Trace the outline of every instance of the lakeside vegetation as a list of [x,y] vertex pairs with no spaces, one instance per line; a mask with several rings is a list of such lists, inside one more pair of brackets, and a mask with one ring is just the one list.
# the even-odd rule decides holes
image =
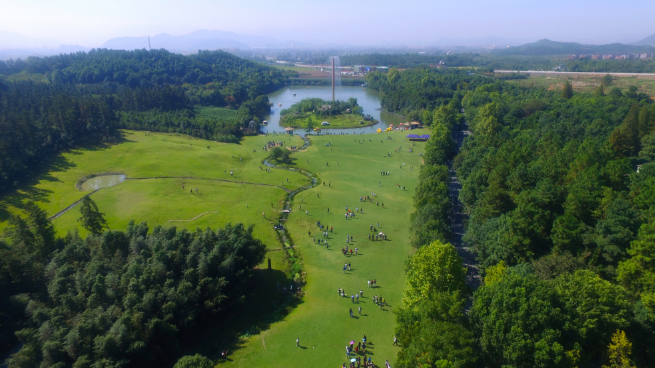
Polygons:
[[[315,128],[327,129],[344,128],[352,128],[368,126],[378,123],[372,117],[363,113],[363,108],[357,104],[357,99],[351,98],[347,101],[327,101],[317,98],[304,99],[281,111],[280,126],[290,127],[305,128],[308,132]],[[330,125],[322,125],[322,121],[327,121]]]

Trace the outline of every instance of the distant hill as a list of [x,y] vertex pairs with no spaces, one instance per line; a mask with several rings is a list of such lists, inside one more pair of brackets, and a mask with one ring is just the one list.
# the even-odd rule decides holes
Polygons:
[[430,45],[443,46],[486,46],[495,45],[498,47],[504,47],[509,45],[513,46],[525,44],[525,40],[522,41],[514,39],[508,39],[500,37],[492,36],[487,36],[487,37],[457,38],[453,38],[443,37],[438,39],[433,42],[429,43]]
[[[281,41],[271,37],[243,35],[225,31],[215,30],[198,30],[185,35],[175,36],[167,34],[160,34],[150,38],[151,48],[156,49],[164,48],[170,51],[179,52],[196,52],[200,49],[238,48],[243,49],[265,47],[285,47],[293,43],[296,47],[306,45],[300,42],[288,41]],[[130,50],[148,48],[148,37],[120,37],[111,39],[104,43],[102,48],[118,50]]]
[[655,51],[655,47],[639,45],[629,45],[617,43],[602,45],[588,45],[571,42],[560,42],[544,39],[536,42],[514,47],[510,47],[503,49],[496,49],[491,53],[499,55],[514,55],[537,56],[562,55],[573,54],[592,54],[615,53],[650,52]]
[[634,43],[633,44],[633,45],[650,46],[655,46],[655,34],[654,34]]
[[[182,36],[174,36],[163,33],[150,38],[150,45],[152,49],[166,49],[170,51],[185,52],[196,52],[201,49],[208,50],[223,48],[241,48],[246,49],[250,46],[241,42],[233,40],[216,38],[195,38],[188,35]],[[102,48],[117,50],[124,50],[147,49],[149,46],[148,37],[121,37],[111,39],[104,43]]]

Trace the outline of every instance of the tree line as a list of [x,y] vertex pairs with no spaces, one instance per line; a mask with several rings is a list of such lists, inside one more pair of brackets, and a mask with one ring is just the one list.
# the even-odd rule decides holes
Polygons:
[[237,224],[214,230],[179,231],[174,227],[149,229],[146,223],[136,224],[132,220],[125,231],[106,230],[103,216],[90,198],[86,197],[81,206],[80,223],[91,233],[83,239],[74,231],[61,238],[55,237],[55,231],[45,212],[33,203],[26,204],[24,216],[11,216],[7,234],[11,244],[0,247],[0,341],[7,350],[16,345],[14,332],[20,342],[20,347],[7,361],[8,367],[102,367],[171,365],[179,356],[181,342],[207,321],[225,318],[225,314],[243,302],[244,286],[252,275],[254,267],[264,260],[267,246],[252,236],[253,227]]
[[[119,128],[187,134],[202,138],[225,142],[237,142],[242,135],[256,133],[262,118],[270,112],[270,102],[265,94],[287,82],[288,73],[240,58],[224,52],[202,52],[187,56],[170,53],[164,50],[147,50],[125,51],[93,50],[89,52],[0,62],[0,74],[12,75],[20,72],[41,73],[45,76],[43,82],[0,82],[0,192],[19,185],[31,177],[38,166],[61,151],[83,144],[112,143],[119,139]],[[237,111],[235,115],[203,114],[199,106],[215,106]]]
[[[460,72],[409,70],[402,73],[370,76],[390,96],[382,106],[396,112],[422,109],[421,117],[432,126],[433,133],[426,147],[425,160],[415,198],[416,211],[412,216],[412,244],[419,249],[408,265],[406,297],[397,315],[397,331],[402,347],[397,360],[400,367],[505,367],[648,366],[655,358],[655,266],[650,259],[655,255],[655,192],[655,145],[655,105],[649,97],[633,89],[622,90],[605,86],[593,93],[576,93],[565,84],[562,91],[520,87],[489,77],[470,76]],[[473,292],[463,286],[465,275],[461,261],[452,245],[447,244],[450,205],[447,195],[448,172],[445,163],[452,157],[463,186],[459,196],[469,217],[463,240],[475,251],[484,282]],[[464,117],[471,132],[456,157],[447,129]],[[416,96],[438,88],[448,92],[431,100],[413,101],[396,98],[394,90],[408,90]],[[469,312],[463,307],[469,299],[472,303]]]

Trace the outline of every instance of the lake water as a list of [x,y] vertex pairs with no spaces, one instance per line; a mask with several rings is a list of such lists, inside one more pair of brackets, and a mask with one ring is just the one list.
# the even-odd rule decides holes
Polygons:
[[127,175],[105,175],[101,176],[97,176],[90,179],[81,184],[83,191],[91,191],[103,188],[110,187],[122,183],[125,179]]
[[[323,129],[323,133],[337,134],[344,133],[373,133],[380,129],[385,130],[390,124],[397,125],[405,122],[405,120],[390,114],[378,110],[381,106],[381,96],[379,92],[368,88],[344,86],[335,88],[334,95],[335,100],[347,100],[352,97],[357,99],[359,104],[363,109],[365,114],[370,115],[381,123],[366,127],[346,129]],[[309,90],[306,86],[299,85],[297,86],[288,86],[268,95],[269,100],[273,105],[271,109],[271,115],[267,118],[268,124],[261,127],[262,132],[284,132],[284,127],[279,126],[280,114],[281,110],[288,108],[295,103],[307,98],[320,98],[327,101],[333,100],[333,92],[330,86],[309,86]],[[305,135],[304,129],[295,129],[294,134]],[[295,92],[296,96],[292,96]]]

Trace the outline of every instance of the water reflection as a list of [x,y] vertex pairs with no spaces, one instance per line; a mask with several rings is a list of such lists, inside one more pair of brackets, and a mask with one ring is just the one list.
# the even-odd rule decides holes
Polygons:
[[[346,100],[352,97],[357,99],[359,104],[363,109],[365,114],[370,115],[381,123],[366,127],[346,129],[324,129],[322,133],[338,134],[345,133],[349,134],[358,133],[374,133],[379,129],[385,130],[392,123],[395,127],[400,123],[406,122],[405,120],[390,114],[380,111],[381,103],[381,94],[376,91],[361,87],[339,86],[333,91],[330,86],[307,86],[299,85],[297,86],[289,86],[268,95],[270,101],[273,105],[271,109],[271,115],[267,118],[268,124],[261,127],[263,132],[284,132],[284,127],[279,126],[280,114],[281,110],[289,107],[295,103],[307,98],[320,98],[326,100]],[[305,134],[305,130],[300,128],[294,130],[294,134]]]

